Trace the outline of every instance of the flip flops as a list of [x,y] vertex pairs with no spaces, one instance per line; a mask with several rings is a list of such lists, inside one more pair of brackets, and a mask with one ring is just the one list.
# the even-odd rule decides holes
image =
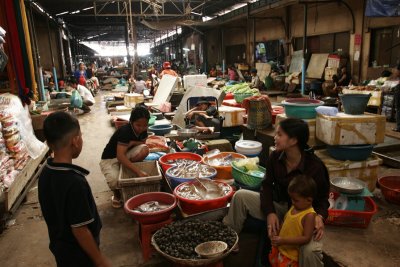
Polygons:
[[115,199],[113,195],[111,198],[112,203],[112,207],[116,209],[121,208],[122,206],[122,201],[118,199]]

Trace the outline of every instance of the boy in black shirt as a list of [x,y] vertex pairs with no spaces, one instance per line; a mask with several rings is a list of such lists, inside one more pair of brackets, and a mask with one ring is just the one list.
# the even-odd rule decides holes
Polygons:
[[49,248],[55,257],[58,267],[68,267],[111,266],[107,259],[102,255],[99,249],[99,236],[102,225],[90,187],[85,177],[90,172],[80,167],[72,164],[72,159],[77,158],[81,152],[83,143],[79,123],[76,118],[65,112],[57,112],[48,116],[44,123],[44,133],[47,143],[54,153],[54,158],[49,158],[39,178],[39,200],[44,218],[47,224],[50,241]]

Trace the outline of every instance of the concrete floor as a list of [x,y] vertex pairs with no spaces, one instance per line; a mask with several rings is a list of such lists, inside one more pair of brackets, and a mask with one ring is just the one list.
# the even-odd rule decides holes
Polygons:
[[[109,117],[100,96],[96,96],[97,102],[91,113],[80,116],[80,120],[84,141],[84,145],[82,153],[75,163],[92,171],[88,177],[103,223],[103,228],[101,234],[101,250],[110,259],[114,266],[122,267],[147,266],[170,266],[162,258],[155,257],[144,265],[142,260],[140,246],[137,238],[138,230],[134,222],[124,214],[123,209],[115,210],[110,206],[110,192],[98,165],[103,148],[114,130],[110,126]],[[368,229],[358,229],[335,227],[327,227],[324,242],[324,251],[344,266],[400,266],[400,244],[398,240],[400,225],[400,210],[398,206],[388,204],[383,200],[378,189],[375,199],[380,208],[378,213],[374,218]],[[48,249],[48,238],[46,225],[41,215],[40,208],[37,202],[37,193],[34,188],[26,203],[22,205],[9,223],[9,227],[0,236],[0,266],[11,266],[15,267],[24,266],[55,266],[54,258]],[[241,252],[228,258],[225,263],[226,267],[245,266],[253,266],[257,241],[254,234],[244,233],[241,237]],[[400,170],[381,168],[381,174],[395,173],[400,175]]]

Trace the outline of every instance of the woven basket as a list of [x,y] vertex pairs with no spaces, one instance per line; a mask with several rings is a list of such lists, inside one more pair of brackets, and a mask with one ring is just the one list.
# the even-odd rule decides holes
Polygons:
[[[236,167],[234,163],[232,165],[232,175],[235,181],[243,185],[244,185],[250,189],[258,189],[261,187],[262,181],[265,179],[259,177],[250,175]],[[257,167],[259,167],[259,171],[266,172],[266,169],[260,166]]]
[[272,116],[268,109],[267,105],[264,101],[260,100],[250,100],[249,103],[249,107],[247,124],[249,129],[255,129],[259,130],[267,128],[271,126],[272,124]]

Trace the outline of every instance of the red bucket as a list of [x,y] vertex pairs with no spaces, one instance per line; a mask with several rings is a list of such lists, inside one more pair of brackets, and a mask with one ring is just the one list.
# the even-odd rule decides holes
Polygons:
[[[189,215],[217,209],[225,207],[232,197],[234,193],[233,187],[230,187],[230,192],[226,195],[222,197],[213,199],[205,200],[193,200],[185,198],[179,196],[177,192],[182,186],[186,186],[186,185],[194,182],[186,182],[181,184],[176,187],[174,191],[174,195],[178,198],[180,206],[183,212]],[[215,183],[220,183],[229,186],[225,183],[215,181]]]
[[[164,221],[168,220],[177,204],[177,200],[175,196],[171,194],[162,192],[150,192],[141,194],[135,196],[126,201],[124,208],[125,212],[129,215],[135,220],[143,224],[153,224]],[[150,201],[157,201],[164,204],[170,205],[170,207],[166,209],[160,211],[143,213],[134,211],[135,208]]]
[[378,181],[378,183],[382,192],[386,200],[387,201],[395,204],[400,205],[400,176],[384,176],[386,177],[381,177]]
[[167,154],[159,158],[159,162],[164,172],[165,172],[170,168],[174,166],[173,164],[169,164],[168,161],[173,160],[181,159],[190,160],[201,162],[203,158],[199,155],[194,153],[186,152],[179,152],[175,153]]

